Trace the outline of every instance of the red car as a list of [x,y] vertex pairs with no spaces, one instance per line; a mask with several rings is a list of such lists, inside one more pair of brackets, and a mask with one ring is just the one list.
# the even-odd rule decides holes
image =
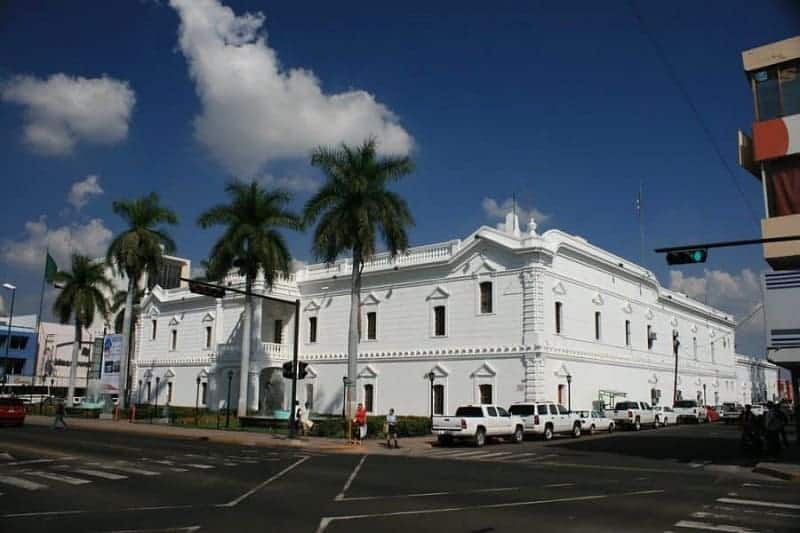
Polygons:
[[23,401],[17,398],[3,397],[5,398],[0,398],[0,424],[18,426],[22,426],[24,423],[26,412]]
[[715,408],[710,406],[706,406],[706,410],[709,424],[710,423],[720,421],[721,417],[720,415]]

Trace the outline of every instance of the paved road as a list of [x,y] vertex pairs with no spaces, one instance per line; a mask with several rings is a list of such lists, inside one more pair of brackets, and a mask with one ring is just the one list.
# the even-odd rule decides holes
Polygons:
[[796,531],[800,515],[800,492],[797,485],[757,476],[732,460],[732,452],[714,453],[714,446],[736,444],[736,430],[719,426],[681,428],[578,439],[491,445],[478,450],[467,447],[431,448],[366,455],[300,452],[281,448],[260,448],[82,430],[54,431],[40,427],[2,428],[0,435],[0,531],[112,532],[129,531],[294,531],[335,533],[349,531],[450,531],[485,532],[548,529],[560,531]]

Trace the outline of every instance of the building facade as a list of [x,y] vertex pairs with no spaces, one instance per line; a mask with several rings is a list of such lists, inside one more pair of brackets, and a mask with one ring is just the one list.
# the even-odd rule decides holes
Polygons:
[[[513,212],[499,228],[481,227],[467,238],[412,248],[394,259],[381,253],[365,265],[363,276],[357,395],[370,412],[382,413],[393,407],[399,414],[448,413],[461,404],[553,400],[582,409],[611,404],[624,397],[658,404],[671,403],[675,385],[673,339],[678,342],[677,396],[716,404],[737,399],[733,319],[725,313],[664,288],[650,271],[590,244],[584,239],[554,229],[538,235],[533,219],[523,232]],[[141,403],[153,402],[212,407],[237,406],[240,395],[246,395],[247,412],[269,415],[289,405],[289,382],[282,378],[280,365],[291,359],[294,341],[294,302],[299,300],[298,347],[300,359],[309,363],[309,377],[298,384],[298,401],[310,403],[315,413],[342,413],[350,299],[350,261],[342,260],[330,265],[310,265],[267,288],[259,280],[255,288],[286,303],[265,300],[253,310],[252,346],[246,379],[240,380],[243,300],[230,292],[222,300],[194,294],[184,287],[167,290],[155,287],[144,300],[137,335],[134,368],[134,399]],[[232,275],[224,283],[243,288],[244,280]]]
[[769,401],[777,401],[783,398],[779,389],[779,370],[777,366],[765,360],[760,360],[744,355],[736,354],[736,371],[738,387],[738,396],[735,401],[743,405],[750,404],[763,404]]

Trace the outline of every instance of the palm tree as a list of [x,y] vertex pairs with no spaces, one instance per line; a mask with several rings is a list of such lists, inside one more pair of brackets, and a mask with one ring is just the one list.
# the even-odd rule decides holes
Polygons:
[[352,255],[351,300],[348,345],[348,420],[353,419],[355,400],[354,390],[357,371],[357,358],[360,333],[360,300],[362,271],[365,263],[375,254],[377,235],[381,236],[392,257],[408,248],[407,228],[413,224],[413,218],[405,200],[386,186],[413,171],[413,164],[409,157],[377,157],[375,140],[369,139],[359,146],[353,147],[342,144],[340,148],[317,147],[311,154],[311,163],[322,170],[328,180],[305,205],[304,220],[309,225],[319,220],[313,236],[312,251],[317,258],[332,264],[343,252]]
[[223,234],[212,247],[206,267],[208,279],[220,280],[230,271],[234,269],[245,278],[246,291],[243,326],[238,411],[241,417],[247,413],[247,385],[252,323],[252,288],[258,274],[262,271],[267,285],[271,286],[278,273],[288,273],[290,269],[291,255],[286,242],[277,228],[300,229],[302,220],[286,208],[291,199],[287,192],[280,190],[266,190],[256,182],[246,183],[235,181],[225,187],[231,203],[217,205],[204,212],[198,219],[198,224],[205,229],[217,225],[225,226]]
[[109,306],[105,295],[113,289],[112,282],[107,278],[105,266],[102,262],[96,262],[85,256],[73,253],[71,260],[71,272],[59,271],[55,274],[54,281],[63,287],[56,299],[52,309],[63,325],[73,321],[75,326],[75,334],[69,378],[67,401],[70,402],[74,394],[78,356],[82,340],[82,330],[93,323],[97,311],[105,318],[108,316]]
[[107,262],[128,278],[123,325],[123,351],[121,362],[120,404],[123,408],[127,406],[129,345],[133,312],[133,300],[141,278],[146,273],[152,278],[157,276],[162,262],[162,253],[174,253],[175,244],[171,237],[159,225],[163,223],[177,225],[177,216],[173,211],[161,205],[159,197],[155,192],[148,195],[132,201],[115,201],[112,205],[112,210],[128,224],[128,228],[114,238],[107,252]]
[[[114,316],[113,328],[115,333],[119,334],[122,333],[124,327],[125,311],[124,307],[127,300],[127,291],[124,290],[115,292],[112,298],[110,306],[110,311]],[[144,290],[137,287],[133,300],[133,309],[131,326],[131,330],[135,331],[138,323],[140,308],[140,303],[144,296]],[[131,334],[131,341],[129,344],[129,353],[133,352],[134,340],[135,336]]]

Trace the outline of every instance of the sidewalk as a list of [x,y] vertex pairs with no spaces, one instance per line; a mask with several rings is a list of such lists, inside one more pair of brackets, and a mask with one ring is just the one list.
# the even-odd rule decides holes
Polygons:
[[[421,437],[401,439],[401,449],[386,449],[384,440],[376,439],[365,440],[363,445],[349,444],[342,439],[319,437],[301,437],[290,439],[286,436],[244,431],[232,431],[174,426],[163,424],[133,423],[123,420],[67,418],[68,428],[83,429],[195,440],[202,440],[216,443],[264,447],[283,447],[311,451],[362,454],[377,454],[400,455],[410,454],[414,450],[429,448],[431,437]],[[52,416],[28,415],[25,424],[48,427],[52,425]]]

